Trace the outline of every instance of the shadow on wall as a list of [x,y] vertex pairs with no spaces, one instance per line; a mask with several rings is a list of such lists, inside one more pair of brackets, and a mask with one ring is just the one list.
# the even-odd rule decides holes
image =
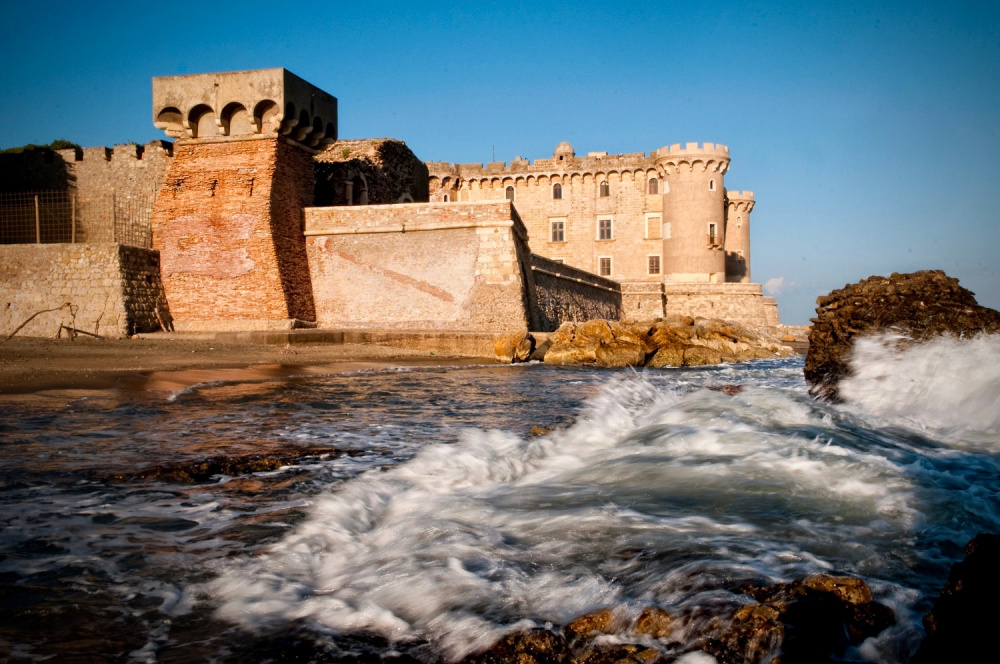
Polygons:
[[735,252],[726,252],[725,263],[726,280],[730,282],[738,282],[748,278],[748,264],[746,258],[742,255]]
[[362,139],[336,142],[317,154],[315,158],[316,181],[314,203],[317,207],[375,204],[387,204],[403,202],[426,202],[428,198],[428,173],[426,165],[417,158],[402,141],[390,139]]
[[67,190],[72,184],[72,177],[68,172],[66,163],[61,155],[48,147],[39,147],[19,152],[0,154],[0,192],[19,192],[53,190]]

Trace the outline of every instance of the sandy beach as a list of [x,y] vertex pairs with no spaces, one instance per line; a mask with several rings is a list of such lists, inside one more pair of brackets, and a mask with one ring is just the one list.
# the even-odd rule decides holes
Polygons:
[[16,337],[0,342],[0,395],[58,389],[109,388],[177,390],[191,384],[215,380],[263,380],[299,375],[336,373],[348,371],[406,366],[472,365],[490,361],[486,359],[441,356],[429,351],[365,344],[318,344],[283,346],[174,339],[92,339],[79,337],[74,340]]

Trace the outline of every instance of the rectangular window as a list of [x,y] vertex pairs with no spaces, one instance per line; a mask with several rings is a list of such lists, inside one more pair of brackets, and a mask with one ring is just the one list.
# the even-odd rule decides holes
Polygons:
[[662,239],[662,220],[661,215],[647,214],[645,218],[646,224],[646,239]]
[[661,257],[658,255],[648,255],[648,275],[658,275],[661,273],[660,260]]
[[550,238],[551,242],[565,242],[565,219],[558,219],[556,220],[550,220]]
[[599,257],[599,276],[611,276],[612,270],[612,261],[611,257]]
[[710,245],[718,244],[719,240],[718,233],[718,228],[717,224],[713,222],[709,222],[708,227],[708,241]]
[[610,217],[605,217],[603,218],[598,218],[598,233],[597,240],[609,240],[613,239],[613,219]]

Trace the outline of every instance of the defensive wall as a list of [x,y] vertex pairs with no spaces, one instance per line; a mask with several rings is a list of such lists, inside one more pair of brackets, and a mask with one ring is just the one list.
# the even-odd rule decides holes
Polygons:
[[764,298],[760,284],[746,283],[725,283],[715,284],[693,283],[666,283],[663,288],[666,299],[666,314],[733,320],[744,324],[758,326],[772,326],[778,324],[776,303],[773,298]]
[[538,325],[535,330],[544,332],[556,330],[563,322],[597,319],[618,320],[623,316],[623,295],[622,286],[613,280],[602,278],[577,268],[532,254],[530,258],[530,265],[534,280],[538,315]]
[[57,310],[37,315],[19,331],[19,335],[53,337],[60,333],[60,324],[102,336],[123,337],[139,332],[159,331],[161,319],[168,326],[169,313],[159,279],[159,256],[155,251],[112,243],[84,244],[0,245],[0,335],[9,335],[36,313],[49,309]]

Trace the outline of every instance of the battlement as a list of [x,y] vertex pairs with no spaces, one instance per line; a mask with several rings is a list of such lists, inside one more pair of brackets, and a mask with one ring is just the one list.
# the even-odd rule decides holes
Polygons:
[[337,99],[331,95],[282,68],[160,77],[153,78],[153,124],[171,137],[181,139],[240,137],[281,134],[307,147],[314,147],[335,142],[337,137]]
[[114,147],[104,147],[72,148],[56,150],[55,152],[66,162],[101,161],[111,162],[116,161],[129,161],[140,160],[153,154],[162,154],[168,157],[173,157],[173,142],[162,140],[154,140],[144,145],[132,143],[115,145]]
[[754,200],[754,192],[752,191],[726,190],[726,197],[731,201],[739,199],[740,200]]
[[533,161],[522,159],[506,162],[473,163],[465,164],[446,162],[426,162],[431,177],[443,177],[448,176],[472,179],[532,174],[537,175],[546,175],[555,173],[578,172],[585,174],[607,173],[628,170],[649,170],[654,168],[653,158],[656,152],[648,154],[642,152],[611,155],[604,152],[590,154],[585,157],[566,157],[560,161],[554,158],[537,159]]
[[725,145],[706,142],[700,144],[696,142],[689,142],[683,145],[681,144],[672,144],[669,146],[665,146],[656,151],[657,157],[671,157],[701,155],[711,155],[728,158],[729,156],[729,148]]

